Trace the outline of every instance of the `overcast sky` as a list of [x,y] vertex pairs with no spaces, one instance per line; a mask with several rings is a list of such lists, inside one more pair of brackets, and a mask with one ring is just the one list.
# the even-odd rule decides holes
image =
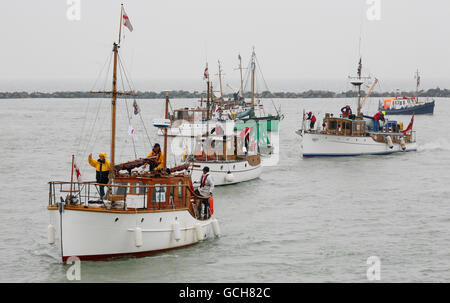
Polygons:
[[309,0],[145,0],[124,1],[108,0],[81,0],[81,21],[69,21],[67,17],[68,4],[66,0],[15,0],[2,2],[0,68],[0,90],[40,90],[44,91],[90,89],[111,50],[112,41],[117,41],[121,1],[135,29],[132,33],[124,29],[125,38],[122,43],[121,55],[138,90],[189,89],[203,90],[202,76],[206,58],[212,75],[217,73],[217,59],[222,60],[225,76],[224,83],[238,88],[238,52],[246,63],[254,46],[269,87],[275,90],[302,91],[309,88],[339,90],[348,89],[347,76],[355,73],[359,52],[359,39],[361,31],[361,50],[365,72],[380,78],[381,90],[399,88],[414,89],[414,73],[417,67],[421,70],[423,88],[438,86],[450,88],[450,2],[443,0],[381,0],[380,21],[369,21],[365,15],[371,6],[364,0]]

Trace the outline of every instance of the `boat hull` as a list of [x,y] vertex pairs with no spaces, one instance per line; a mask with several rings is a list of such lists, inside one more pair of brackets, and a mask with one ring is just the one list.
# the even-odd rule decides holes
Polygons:
[[[262,165],[260,164],[253,166],[246,160],[242,161],[213,162],[204,162],[196,161],[190,162],[195,165],[200,167],[193,167],[192,172],[192,180],[196,181],[200,180],[202,173],[203,167],[208,166],[210,170],[209,173],[212,176],[215,186],[218,186],[238,183],[252,180],[260,177],[262,170]],[[227,179],[228,172],[231,172],[233,176],[233,180]]]
[[409,115],[416,114],[414,115],[429,114],[433,114],[434,112],[435,102],[433,99],[433,101],[422,104],[424,105],[419,105],[401,109],[387,109],[381,108],[378,110],[382,111],[386,111],[386,115]]
[[[212,218],[202,221],[194,219],[187,209],[179,210],[134,213],[130,212],[96,210],[92,211],[84,210],[74,210],[65,208],[61,213],[57,210],[50,210],[51,224],[56,228],[56,243],[59,249],[63,262],[73,255],[82,260],[102,260],[126,256],[130,257],[141,257],[168,250],[186,247],[197,243],[204,239],[199,239],[196,231],[195,224],[200,224],[205,239],[213,234],[212,227]],[[137,226],[142,229],[142,246],[136,246],[135,236]],[[174,222],[178,222],[180,229],[179,239],[175,240]]]
[[331,157],[348,156],[371,155],[385,155],[400,152],[416,151],[417,147],[416,143],[406,143],[406,148],[404,151],[399,144],[394,144],[393,148],[390,148],[387,144],[374,141],[371,137],[339,136],[335,135],[312,133],[303,133],[302,147],[303,157],[307,158],[312,157]]

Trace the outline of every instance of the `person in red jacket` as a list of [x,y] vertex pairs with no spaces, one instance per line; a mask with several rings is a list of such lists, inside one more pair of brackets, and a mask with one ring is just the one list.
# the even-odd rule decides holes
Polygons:
[[316,119],[315,115],[312,114],[312,112],[309,112],[308,115],[307,120],[311,120],[310,125],[310,129],[314,129],[315,122],[318,120]]
[[385,120],[385,116],[384,118],[385,112],[383,111],[379,111],[373,116],[374,122],[374,130],[375,132],[378,131],[379,127],[379,122],[380,120],[384,122]]
[[352,111],[349,105],[344,106],[346,107],[341,108],[342,117],[347,118],[349,118],[352,113]]

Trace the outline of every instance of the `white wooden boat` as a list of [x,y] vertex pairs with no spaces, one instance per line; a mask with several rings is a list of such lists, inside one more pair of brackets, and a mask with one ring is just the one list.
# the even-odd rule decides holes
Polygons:
[[356,115],[342,116],[334,117],[331,113],[326,113],[324,118],[322,124],[312,129],[307,129],[304,115],[302,129],[296,132],[302,137],[301,146],[303,157],[355,156],[362,155],[385,155],[400,152],[416,151],[417,149],[415,134],[412,130],[413,118],[407,128],[403,131],[403,125],[394,121],[388,121],[378,129],[374,129],[372,118],[361,113],[361,109],[373,89],[379,80],[375,80],[365,97],[361,103],[361,92],[360,88],[366,78],[361,77],[362,64],[360,59],[358,70],[358,76],[351,79],[351,83],[358,88],[358,106]]
[[[166,170],[167,156],[167,134],[164,141],[164,169],[160,171],[140,171],[136,169],[146,164],[155,164],[156,156],[115,165],[116,109],[117,95],[126,93],[117,91],[117,67],[120,38],[118,43],[113,43],[113,53],[114,57],[113,76],[112,101],[111,148],[111,169],[108,184],[99,184],[95,182],[73,182],[74,161],[72,164],[72,174],[70,182],[49,181],[49,196],[48,209],[50,220],[47,231],[48,243],[58,247],[58,253],[64,262],[71,256],[84,260],[101,260],[125,256],[140,257],[163,251],[190,246],[214,235],[218,236],[220,232],[218,222],[214,215],[212,197],[199,197],[194,192],[187,164]],[[166,97],[166,119],[156,121],[155,126],[166,129],[168,125],[168,97]],[[100,186],[107,188],[106,198],[100,204],[98,191]],[[209,200],[209,207],[200,202],[205,199]]]

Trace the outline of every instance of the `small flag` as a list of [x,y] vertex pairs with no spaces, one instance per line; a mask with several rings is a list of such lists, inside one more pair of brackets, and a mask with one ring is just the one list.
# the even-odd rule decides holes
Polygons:
[[249,138],[249,136],[251,132],[253,129],[253,127],[247,127],[247,128],[240,132],[240,135],[241,139],[248,138]]
[[204,79],[209,79],[209,76],[208,67],[207,65],[204,71]]
[[409,131],[412,130],[413,125],[414,121],[414,112],[411,119],[411,120],[409,124],[406,129],[401,132],[404,134],[405,134]]
[[134,100],[133,105],[134,110],[134,114],[136,115],[140,113],[140,109],[136,101],[137,100]]
[[134,128],[130,125],[129,124],[128,133],[134,140],[137,140],[137,138]]
[[74,168],[77,180],[80,182],[81,180],[81,174],[80,170],[75,162],[74,163]]
[[129,29],[131,33],[133,31],[133,27],[129,19],[129,18],[125,12],[124,8],[123,11],[123,25]]
[[241,60],[241,57],[239,53],[238,58],[238,60]]

